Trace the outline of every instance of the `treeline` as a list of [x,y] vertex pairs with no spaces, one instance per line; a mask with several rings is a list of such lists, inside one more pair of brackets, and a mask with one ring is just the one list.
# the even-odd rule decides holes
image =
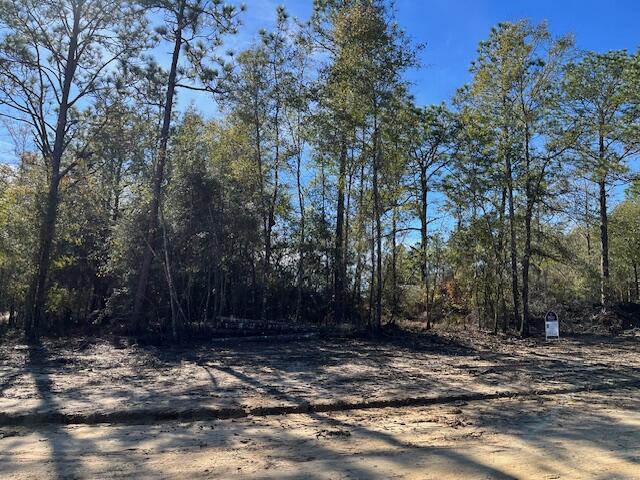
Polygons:
[[[6,0],[0,6],[0,114],[15,143],[19,162],[0,169],[0,309],[34,338],[43,332],[101,325],[133,332],[161,331],[174,336],[211,325],[221,316],[308,322],[357,322],[375,329],[402,317],[430,323],[446,318],[470,318],[483,327],[528,332],[529,321],[550,306],[576,299],[608,304],[639,299],[640,188],[629,166],[640,152],[640,55],[619,51],[600,53],[578,51],[570,36],[555,38],[545,26],[524,21],[498,24],[479,45],[470,80],[447,105],[417,106],[404,73],[418,66],[419,50],[396,23],[390,6],[383,0],[316,0],[310,20],[294,21],[279,7],[275,27],[242,52],[225,52],[224,40],[241,29],[242,9],[216,0]],[[176,112],[177,95],[186,90],[199,93],[199,102],[213,104],[220,114],[208,120],[194,107]],[[622,198],[620,184],[627,187],[626,199],[612,209],[611,200]],[[166,50],[171,58],[155,57]]]

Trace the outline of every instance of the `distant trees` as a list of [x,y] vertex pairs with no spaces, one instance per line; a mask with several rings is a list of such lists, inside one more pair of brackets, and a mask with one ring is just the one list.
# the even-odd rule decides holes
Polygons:
[[631,57],[625,51],[613,51],[604,54],[588,53],[578,62],[567,65],[564,86],[567,108],[579,131],[579,136],[574,146],[577,156],[577,174],[583,176],[597,184],[598,188],[600,255],[600,300],[605,309],[610,299],[609,286],[610,271],[609,264],[608,191],[612,183],[628,171],[627,161],[640,153],[640,137],[639,133],[640,113],[638,109],[637,74]]
[[428,210],[429,191],[434,189],[434,180],[444,176],[453,158],[458,130],[458,118],[443,105],[439,105],[411,111],[412,116],[407,126],[410,132],[408,142],[406,146],[410,160],[409,167],[414,179],[415,191],[415,208],[420,224],[420,273],[425,293],[425,320],[427,330],[431,325],[431,308],[434,292],[430,286],[431,278],[431,268],[429,264],[428,245],[430,220]]
[[296,83],[296,76],[293,67],[297,54],[289,32],[288,17],[284,9],[279,8],[276,28],[272,33],[262,32],[260,44],[242,53],[238,58],[239,70],[234,79],[236,86],[230,96],[231,114],[250,135],[258,191],[255,199],[261,216],[263,249],[261,270],[260,317],[265,321],[268,315],[269,291],[272,283],[274,231],[277,227],[277,216],[288,210],[282,178],[288,168],[291,158],[297,154],[296,140],[290,136],[297,134],[288,130],[295,103],[304,99],[297,98],[300,88]]
[[32,278],[33,265],[32,259],[37,237],[38,212],[35,194],[37,190],[46,187],[41,177],[35,178],[33,169],[26,166],[34,158],[24,156],[23,161],[26,167],[17,169],[4,165],[0,166],[0,228],[0,298],[0,308],[3,312],[8,313],[8,319],[13,325],[21,313],[20,308],[26,298],[28,285]]
[[[532,220],[547,190],[560,161],[571,146],[571,127],[558,120],[560,78],[571,44],[571,38],[553,39],[544,25],[534,26],[526,22],[500,24],[493,32],[489,40],[481,44],[478,59],[473,63],[474,81],[462,101],[466,108],[479,109],[478,117],[487,122],[498,141],[493,149],[503,165],[503,178],[498,180],[504,193],[509,221],[511,280],[514,315],[518,316],[521,300],[522,310],[519,329],[521,333],[527,333],[529,316],[529,275],[532,253]],[[518,189],[523,193],[522,255],[517,254],[517,226],[515,194]],[[518,281],[518,263],[521,269],[521,285]],[[505,214],[501,202],[499,218]]]
[[[29,127],[16,164],[0,168],[0,309],[35,337],[40,332],[101,325],[121,331],[160,332],[175,338],[212,327],[217,318],[231,315],[266,320],[327,323],[356,322],[377,331],[386,323],[405,318],[422,321],[427,329],[443,319],[526,335],[546,307],[575,298],[603,303],[638,299],[637,187],[631,165],[640,153],[639,57],[623,52],[577,53],[570,37],[553,37],[545,26],[525,21],[502,23],[479,46],[469,85],[462,86],[449,104],[418,106],[404,73],[416,65],[418,51],[395,22],[392,5],[385,0],[317,1],[309,23],[293,22],[282,7],[277,10],[275,26],[238,54],[218,55],[224,36],[240,29],[241,9],[213,0],[117,2],[98,0],[60,0],[28,3],[9,0],[0,5],[0,113],[15,133],[15,121]],[[188,90],[219,107],[215,120],[207,119],[194,106],[175,111],[178,90]],[[170,49],[170,63],[150,57],[152,44]],[[600,266],[590,251],[595,237],[600,237]],[[630,184],[625,201],[617,202],[624,183]]]
[[[216,0],[146,0],[142,3],[152,10],[156,10],[164,16],[165,24],[155,29],[161,39],[172,45],[171,63],[167,77],[163,82],[166,92],[162,106],[163,116],[160,130],[151,188],[151,199],[145,239],[145,246],[139,273],[131,318],[136,330],[141,331],[146,323],[146,317],[143,313],[143,309],[153,254],[153,250],[157,237],[158,217],[161,201],[162,188],[176,88],[184,88],[209,92],[214,92],[216,88],[215,84],[219,73],[205,61],[210,58],[209,52],[222,44],[223,35],[236,32],[238,11],[235,6]],[[187,59],[186,64],[181,63],[181,55]],[[219,56],[216,61],[221,62]]]
[[614,266],[613,270],[617,278],[616,284],[619,292],[618,298],[636,302],[640,301],[640,203],[631,194],[629,198],[617,205],[613,210],[610,217],[611,249]]
[[[349,151],[359,150],[361,157],[361,176],[369,169],[372,201],[371,218],[372,222],[370,299],[373,307],[370,311],[372,329],[379,330],[382,320],[383,264],[383,217],[388,209],[382,197],[381,172],[385,170],[386,154],[383,133],[395,117],[389,113],[399,105],[394,102],[404,91],[403,72],[415,64],[415,49],[409,45],[403,33],[394,22],[385,3],[381,1],[366,2],[319,2],[314,19],[316,43],[332,55],[332,61],[326,68],[323,78],[326,82],[319,102],[325,128],[320,133],[332,139],[329,152],[337,161],[338,170],[334,265],[334,314],[337,321],[344,319],[344,303],[345,277],[348,269],[346,254],[345,192],[348,188],[347,173],[353,169],[353,165],[348,165]],[[358,142],[358,130],[361,136]]]

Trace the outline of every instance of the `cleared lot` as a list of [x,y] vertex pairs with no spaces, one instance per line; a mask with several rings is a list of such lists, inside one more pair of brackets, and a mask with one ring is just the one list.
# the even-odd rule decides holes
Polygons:
[[[638,338],[579,338],[548,344],[535,341],[517,341],[468,334],[394,338],[381,341],[335,339],[280,343],[246,343],[171,349],[132,347],[118,348],[106,342],[59,343],[40,349],[17,349],[10,342],[2,345],[0,459],[0,477],[17,478],[52,477],[198,477],[225,478],[235,475],[262,478],[636,478],[640,469],[640,384]],[[304,407],[310,413],[262,416],[271,407]],[[424,406],[374,409],[374,401],[390,405],[415,404]],[[214,420],[226,412],[242,418]],[[94,424],[105,414],[111,423]],[[349,402],[351,410],[338,412]]]
[[184,423],[171,422],[153,425],[105,425],[2,429],[4,438],[0,439],[0,477],[5,478],[264,478],[291,479],[402,478],[430,479],[471,478],[505,479],[510,478],[551,479],[567,478],[637,479],[640,471],[640,404],[636,390],[620,390],[603,394],[586,393],[548,397],[538,400],[494,400],[442,406],[386,409]]

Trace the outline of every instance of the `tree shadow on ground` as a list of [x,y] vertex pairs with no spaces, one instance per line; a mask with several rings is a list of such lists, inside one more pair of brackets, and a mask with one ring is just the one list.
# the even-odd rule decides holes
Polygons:
[[[640,379],[640,364],[625,359],[609,363],[609,355],[623,350],[630,360],[637,342],[616,343],[615,347],[606,346],[595,358],[589,358],[590,348],[584,353],[574,345],[568,354],[535,346],[527,351],[495,350],[431,336],[425,337],[372,340],[333,340],[278,343],[239,343],[235,345],[182,347],[178,348],[134,347],[118,350],[102,343],[74,345],[62,343],[48,345],[47,356],[50,371],[56,374],[56,388],[47,404],[69,412],[87,412],[104,409],[237,407],[248,404],[256,406],[298,402],[313,403],[339,399],[355,402],[364,399],[462,395],[503,391],[523,392],[553,388],[589,387],[598,382],[629,382]],[[31,378],[30,363],[8,362],[0,381],[16,387],[5,396],[20,413],[39,407],[28,396],[38,396],[37,388],[20,384],[22,378]],[[22,405],[17,402],[17,398],[26,398]],[[240,377],[253,378],[254,382],[245,381]]]
[[[81,384],[63,389],[58,381],[61,375],[72,375],[80,369],[98,369],[101,376],[109,371],[109,362],[99,363],[90,347],[85,353],[45,348],[29,349],[24,366],[17,370],[32,379],[39,399],[38,410],[60,412],[69,398],[83,395],[89,387],[106,389],[101,393],[107,397],[119,397],[127,408],[134,408],[142,402],[179,407],[193,393],[193,405],[201,405],[210,400],[211,393],[225,391],[237,405],[259,396],[260,401],[279,401],[295,404],[308,403],[311,392],[319,401],[339,399],[342,394],[361,396],[394,393],[394,388],[405,389],[405,395],[427,391],[474,392],[478,385],[489,386],[518,380],[521,375],[538,376],[559,386],[606,379],[614,382],[640,379],[637,365],[606,363],[606,349],[598,358],[588,359],[589,354],[568,356],[554,350],[521,354],[471,348],[462,344],[442,350],[426,341],[418,341],[415,345],[394,339],[380,341],[332,341],[266,345],[246,344],[226,346],[213,351],[205,347],[164,349],[146,347],[134,350],[136,357],[127,358],[131,351],[123,351],[129,377],[118,379],[122,384],[113,392],[107,375],[97,385]],[[570,444],[581,441],[599,452],[618,448],[617,440],[611,436],[587,435],[589,429],[596,431],[631,431],[632,438],[637,438],[637,429],[625,426],[618,418],[587,411],[583,417],[573,419],[570,407],[555,412],[562,427],[531,431],[538,419],[533,408],[518,410],[516,401],[508,408],[493,407],[467,415],[478,428],[489,430],[498,424],[503,431],[539,452],[545,452],[550,442],[558,442],[560,458],[570,462]],[[108,460],[115,462],[137,462],[140,472],[151,475],[163,473],[144,465],[143,450],[148,442],[144,435],[123,436],[116,428],[110,438],[101,438],[94,441],[74,437],[72,428],[47,428],[41,430],[51,448],[51,461],[58,478],[81,476],[84,472],[78,452],[84,450],[99,452],[101,443],[111,439],[119,448]],[[463,451],[411,445],[399,440],[393,434],[349,421],[342,425],[363,437],[368,437],[396,449],[412,448],[417,459],[446,458],[459,467],[492,478],[511,478],[507,473],[472,458]],[[324,456],[334,458],[334,467],[357,478],[377,478],[375,471],[345,460],[328,445],[312,445]],[[156,373],[164,371],[163,382],[176,383],[183,379],[170,376],[187,364],[203,373],[205,383],[190,383],[168,390],[158,387]],[[177,438],[166,436],[156,442],[152,448],[177,448],[181,441],[210,441],[207,432],[187,430]],[[299,442],[302,438],[294,432],[279,432],[258,437],[263,442]],[[229,435],[218,433],[215,444],[222,448],[237,448],[235,440]],[[329,414],[313,413],[309,417],[321,425],[335,426],[335,419]],[[637,342],[624,342],[615,346],[633,357]],[[446,378],[452,373],[465,372],[466,386]],[[370,454],[382,456],[393,462],[397,452],[379,451]],[[16,380],[15,372],[1,380],[9,385]],[[637,457],[625,453],[625,461],[638,463]],[[378,377],[373,378],[366,372],[379,372]],[[525,382],[521,387],[534,388],[533,384]],[[0,473],[11,471],[6,464]],[[422,371],[431,365],[433,371]]]
[[[59,401],[55,394],[55,383],[51,376],[51,371],[56,368],[49,360],[49,353],[46,347],[42,345],[29,347],[26,359],[25,370],[32,379],[39,399],[38,409],[55,414],[60,411]],[[67,457],[67,451],[73,448],[77,441],[73,437],[66,428],[60,427],[58,428],[46,428],[41,431],[50,449],[50,463],[53,468],[52,477],[60,479],[79,478],[75,468],[75,461]],[[90,448],[92,445],[84,445]]]

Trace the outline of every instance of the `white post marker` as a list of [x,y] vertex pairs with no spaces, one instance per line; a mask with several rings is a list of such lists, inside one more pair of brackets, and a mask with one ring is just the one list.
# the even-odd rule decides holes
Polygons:
[[545,340],[548,340],[549,338],[553,338],[560,339],[559,330],[559,322],[558,315],[553,311],[549,311],[545,316]]

